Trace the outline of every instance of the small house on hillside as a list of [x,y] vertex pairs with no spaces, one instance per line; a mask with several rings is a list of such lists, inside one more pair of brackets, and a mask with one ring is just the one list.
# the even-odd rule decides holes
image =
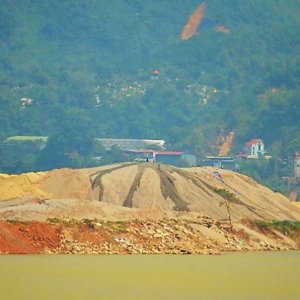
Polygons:
[[249,157],[256,158],[263,157],[266,151],[265,152],[265,147],[263,141],[260,139],[252,139],[245,144],[245,154]]

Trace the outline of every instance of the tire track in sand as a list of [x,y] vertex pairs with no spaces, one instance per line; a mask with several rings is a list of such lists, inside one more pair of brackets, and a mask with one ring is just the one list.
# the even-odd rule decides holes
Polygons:
[[[98,200],[101,201],[103,196],[104,188],[102,181],[102,177],[107,174],[109,174],[114,171],[132,166],[132,165],[136,165],[136,163],[130,163],[132,164],[127,164],[115,167],[101,171],[96,172],[92,174],[91,173],[89,177],[91,184],[92,188],[92,192],[96,187],[99,187],[99,191]],[[96,175],[96,176],[93,180],[92,177]]]

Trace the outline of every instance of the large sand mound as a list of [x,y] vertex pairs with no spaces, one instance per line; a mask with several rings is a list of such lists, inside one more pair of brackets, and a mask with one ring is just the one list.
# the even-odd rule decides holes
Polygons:
[[80,218],[89,217],[104,217],[109,214],[114,215],[118,218],[130,216],[138,218],[142,216],[162,216],[170,214],[196,214],[208,216],[215,219],[228,219],[228,213],[223,196],[220,192],[225,190],[234,195],[234,201],[230,201],[230,212],[234,220],[246,218],[257,219],[281,219],[300,220],[300,209],[295,206],[285,197],[279,193],[275,193],[248,177],[226,170],[217,170],[208,167],[204,168],[178,169],[170,166],[147,163],[141,164],[132,164],[114,165],[90,169],[63,169],[55,170],[44,173],[31,173],[14,176],[0,175],[0,209],[0,218],[21,218],[26,214],[34,219],[40,219],[44,217],[63,216]]
[[29,173],[18,175],[12,175],[0,174],[0,200],[12,199],[17,198],[28,196],[32,196],[42,198],[47,198],[51,196],[44,190],[39,187],[38,182],[45,174],[40,172],[38,173]]

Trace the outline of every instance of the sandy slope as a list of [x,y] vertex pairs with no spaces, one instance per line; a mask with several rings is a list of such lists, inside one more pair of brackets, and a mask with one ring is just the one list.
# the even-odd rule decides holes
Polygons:
[[170,166],[147,163],[141,164],[132,164],[114,165],[89,169],[62,169],[41,173],[29,173],[16,176],[0,175],[0,219],[20,219],[43,220],[49,217],[96,218],[119,220],[152,218],[156,219],[173,216],[177,217],[181,215],[198,216],[203,215],[219,220],[228,218],[225,201],[214,189],[225,189],[235,195],[238,199],[238,203],[231,203],[230,208],[233,219],[237,220],[245,218],[256,219],[281,219],[300,220],[300,208],[295,206],[285,197],[279,193],[275,193],[267,188],[260,185],[248,177],[226,170],[217,170],[208,167],[202,168],[178,169]]

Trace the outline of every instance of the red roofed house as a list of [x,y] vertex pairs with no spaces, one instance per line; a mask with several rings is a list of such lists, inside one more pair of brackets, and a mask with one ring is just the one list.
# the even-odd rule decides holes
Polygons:
[[160,75],[160,70],[158,69],[154,69],[153,72],[153,74],[157,76]]
[[266,151],[265,150],[264,144],[262,140],[260,139],[252,139],[245,144],[245,151],[247,155],[254,158],[263,157]]

